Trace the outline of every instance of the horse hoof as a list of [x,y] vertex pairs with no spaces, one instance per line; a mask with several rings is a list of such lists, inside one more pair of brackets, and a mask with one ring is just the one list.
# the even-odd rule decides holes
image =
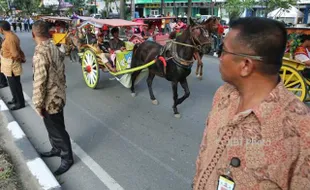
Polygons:
[[136,93],[131,93],[132,98],[133,97],[136,97]]
[[198,79],[201,80],[202,80],[202,76],[198,76]]
[[157,100],[152,100],[152,104],[154,105],[158,105],[159,104]]
[[174,117],[177,118],[181,118],[181,114],[174,114]]

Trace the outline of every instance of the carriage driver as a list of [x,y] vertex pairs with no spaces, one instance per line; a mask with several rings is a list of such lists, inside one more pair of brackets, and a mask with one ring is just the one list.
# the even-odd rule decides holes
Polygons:
[[305,64],[308,68],[305,68],[302,72],[303,76],[308,79],[310,79],[310,54],[309,50],[310,46],[310,35],[303,34],[300,38],[301,38],[300,40],[302,44],[296,49],[294,55],[296,60],[301,62]]
[[112,61],[116,57],[112,56],[116,54],[114,53],[118,53],[117,52],[126,50],[125,45],[125,44],[123,41],[119,39],[119,28],[117,27],[113,27],[111,31],[113,38],[109,42],[110,49],[109,47],[110,54],[106,53],[101,53],[100,56],[103,62],[107,66],[109,70],[113,72],[117,72],[116,68],[113,67],[109,60],[109,57]]

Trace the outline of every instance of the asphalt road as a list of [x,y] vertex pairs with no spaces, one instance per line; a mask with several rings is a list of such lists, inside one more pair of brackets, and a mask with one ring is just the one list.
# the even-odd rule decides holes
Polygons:
[[[115,189],[138,190],[189,190],[195,171],[195,162],[203,132],[206,118],[212,103],[212,98],[217,88],[223,83],[218,72],[218,59],[204,57],[204,75],[201,81],[196,78],[194,73],[195,65],[192,73],[188,78],[191,96],[178,107],[182,116],[179,120],[173,116],[172,105],[172,91],[170,83],[164,79],[156,77],[153,85],[154,93],[160,105],[152,105],[145,80],[141,81],[136,88],[137,96],[133,98],[130,94],[130,90],[124,87],[116,80],[110,80],[111,76],[106,73],[102,73],[98,90],[89,89],[84,82],[80,65],[66,60],[67,92],[67,104],[65,108],[65,120],[67,129],[71,137],[75,154],[75,164],[69,171],[58,178],[64,190],[100,190]],[[14,116],[38,151],[46,151],[51,148],[48,140],[46,131],[42,121],[36,114],[32,107],[28,104],[26,108],[13,112]],[[18,33],[22,43],[22,48],[27,57],[27,63],[23,64],[24,72],[22,79],[23,89],[29,99],[32,95],[32,58],[35,45],[30,33]],[[60,164],[60,158],[49,158],[44,160],[53,172]],[[1,95],[6,102],[12,98],[8,87],[0,91]],[[179,95],[183,94],[181,87],[179,87]]]

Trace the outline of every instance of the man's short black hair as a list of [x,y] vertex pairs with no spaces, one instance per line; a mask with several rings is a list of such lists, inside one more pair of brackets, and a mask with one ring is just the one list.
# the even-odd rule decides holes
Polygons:
[[0,28],[1,28],[5,31],[10,31],[11,30],[11,26],[9,22],[5,21],[0,21]]
[[40,20],[39,20],[35,22],[34,23],[32,27],[34,32],[36,36],[41,37],[50,37],[49,30],[49,24],[47,22]]
[[239,30],[239,33],[236,39],[238,41],[245,47],[254,51],[256,56],[262,56],[263,60],[259,68],[262,73],[267,74],[273,75],[278,73],[282,65],[282,59],[284,55],[286,47],[287,41],[287,32],[284,24],[278,21],[270,19],[258,17],[248,17],[235,20],[230,23],[230,28],[233,29]]
[[113,34],[114,36],[114,34],[119,32],[119,28],[117,27],[115,27],[111,29],[112,36]]

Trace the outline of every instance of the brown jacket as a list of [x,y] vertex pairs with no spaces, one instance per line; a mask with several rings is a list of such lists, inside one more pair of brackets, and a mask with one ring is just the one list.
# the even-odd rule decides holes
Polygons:
[[1,72],[3,73],[7,76],[12,76],[12,72],[15,76],[20,76],[22,73],[22,67],[21,63],[23,63],[27,60],[25,60],[25,56],[23,52],[20,47],[20,41],[18,37],[12,32],[10,32],[5,35],[5,38],[2,44],[1,53]]

